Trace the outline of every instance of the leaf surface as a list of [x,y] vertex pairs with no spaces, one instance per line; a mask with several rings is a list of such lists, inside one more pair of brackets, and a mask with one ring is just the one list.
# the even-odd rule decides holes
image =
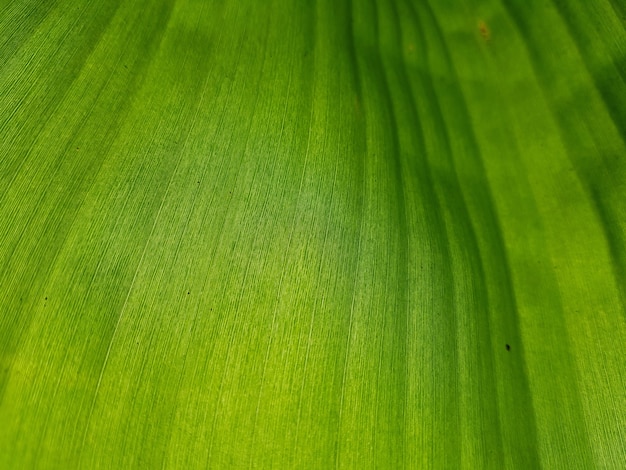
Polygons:
[[97,2],[9,0],[0,4],[0,467],[5,468],[332,468],[623,468],[626,457],[626,8],[618,1],[426,0],[304,1],[102,0]]

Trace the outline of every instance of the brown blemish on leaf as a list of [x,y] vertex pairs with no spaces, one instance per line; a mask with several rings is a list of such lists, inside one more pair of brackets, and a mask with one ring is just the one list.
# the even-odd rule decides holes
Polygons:
[[491,32],[488,26],[485,21],[481,20],[480,19],[478,26],[479,31],[481,36],[485,42],[486,42],[490,41],[491,37]]

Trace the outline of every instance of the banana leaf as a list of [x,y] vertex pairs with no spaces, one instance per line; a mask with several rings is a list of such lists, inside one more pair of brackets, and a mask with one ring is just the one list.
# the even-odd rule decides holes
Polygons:
[[520,468],[625,468],[626,458],[626,4],[620,0],[299,0],[98,0],[7,0],[0,2],[0,468]]

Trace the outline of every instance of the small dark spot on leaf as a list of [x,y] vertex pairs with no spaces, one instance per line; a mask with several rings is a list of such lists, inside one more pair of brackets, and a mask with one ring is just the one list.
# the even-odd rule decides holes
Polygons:
[[190,292],[190,291],[188,291],[187,293],[189,296]]
[[506,344],[506,350],[509,351],[510,351],[510,345],[508,344]]
[[45,300],[48,300],[48,297],[45,297]]

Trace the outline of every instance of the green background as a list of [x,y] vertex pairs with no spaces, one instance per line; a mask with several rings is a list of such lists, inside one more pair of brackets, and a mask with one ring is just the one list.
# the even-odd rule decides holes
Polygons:
[[0,468],[494,468],[624,468],[626,461],[626,6],[622,0],[316,0],[98,0],[0,0]]

